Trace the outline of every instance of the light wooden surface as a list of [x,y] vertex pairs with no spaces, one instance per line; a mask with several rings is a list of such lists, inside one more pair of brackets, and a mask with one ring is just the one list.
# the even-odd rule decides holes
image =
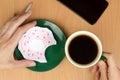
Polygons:
[[[60,27],[65,33],[67,37],[74,32],[81,30],[86,30],[90,31],[94,33],[99,37],[102,42],[104,51],[112,52],[115,58],[115,60],[118,66],[120,67],[120,25],[120,0],[109,0],[109,6],[99,20],[95,25],[91,25],[89,24],[80,17],[55,0],[0,0],[0,27],[2,27],[6,21],[8,21],[10,17],[14,15],[15,13],[19,13],[23,11],[26,6],[29,2],[33,1],[34,5],[33,3],[32,12],[33,10],[32,16],[27,20],[29,21],[35,19],[47,19],[52,21],[59,25]],[[90,68],[88,69],[80,69],[76,67],[69,63],[67,59],[65,58],[59,66],[58,66],[54,69],[50,71],[42,73],[40,72],[34,72],[29,70],[25,68],[22,68],[5,71],[0,71],[0,80],[93,80],[94,75],[90,73]]]

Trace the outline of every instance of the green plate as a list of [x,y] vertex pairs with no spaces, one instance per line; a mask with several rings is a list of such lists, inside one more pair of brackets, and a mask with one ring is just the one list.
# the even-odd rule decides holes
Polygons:
[[[29,69],[33,71],[42,72],[50,70],[54,68],[58,65],[60,64],[60,63],[63,59],[65,55],[65,50],[64,50],[66,39],[65,35],[64,34],[60,28],[55,24],[54,23],[47,20],[36,20],[37,22],[37,26],[39,26],[47,28],[52,31],[53,34],[56,41],[57,41],[57,45],[53,45],[47,48],[45,54],[47,61],[47,63],[40,63],[36,61],[34,62],[36,62],[36,66],[32,67],[26,67]],[[21,53],[18,48],[18,45],[15,50],[15,56],[16,56],[18,60],[24,59]]]

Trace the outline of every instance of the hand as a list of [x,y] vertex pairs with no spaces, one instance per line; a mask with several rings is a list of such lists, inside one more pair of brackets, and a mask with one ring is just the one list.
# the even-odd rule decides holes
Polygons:
[[1,30],[0,28],[0,70],[6,69],[10,69],[20,67],[24,67],[35,66],[35,62],[34,61],[26,60],[15,60],[14,55],[14,51],[20,39],[25,32],[29,29],[36,25],[36,22],[32,22],[21,26],[22,23],[30,16],[32,12],[30,11],[27,12],[20,15],[18,15],[10,19],[11,20],[7,22],[2,28]]
[[120,80],[120,71],[118,67],[117,67],[113,58],[113,55],[111,54],[105,54],[103,55],[107,58],[107,62],[106,63],[103,61],[102,60],[98,62],[98,64],[93,67],[92,71],[95,75],[95,80]]

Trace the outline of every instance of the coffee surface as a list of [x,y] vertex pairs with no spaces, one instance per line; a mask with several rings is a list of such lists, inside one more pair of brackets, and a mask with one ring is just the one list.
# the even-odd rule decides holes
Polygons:
[[69,46],[69,54],[70,56],[76,63],[81,64],[88,64],[92,62],[96,57],[98,52],[98,47],[95,41],[90,37],[86,35],[80,35],[82,36],[78,36],[74,38],[71,42]]

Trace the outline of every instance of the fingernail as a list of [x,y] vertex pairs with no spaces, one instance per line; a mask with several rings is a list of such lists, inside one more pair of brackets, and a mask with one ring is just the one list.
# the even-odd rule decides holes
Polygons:
[[32,13],[32,11],[30,10],[26,13]]
[[25,12],[28,12],[30,9],[33,3],[34,2],[30,2],[28,6],[26,7]]
[[31,14],[33,12],[30,10],[26,12],[24,13],[26,14]]

